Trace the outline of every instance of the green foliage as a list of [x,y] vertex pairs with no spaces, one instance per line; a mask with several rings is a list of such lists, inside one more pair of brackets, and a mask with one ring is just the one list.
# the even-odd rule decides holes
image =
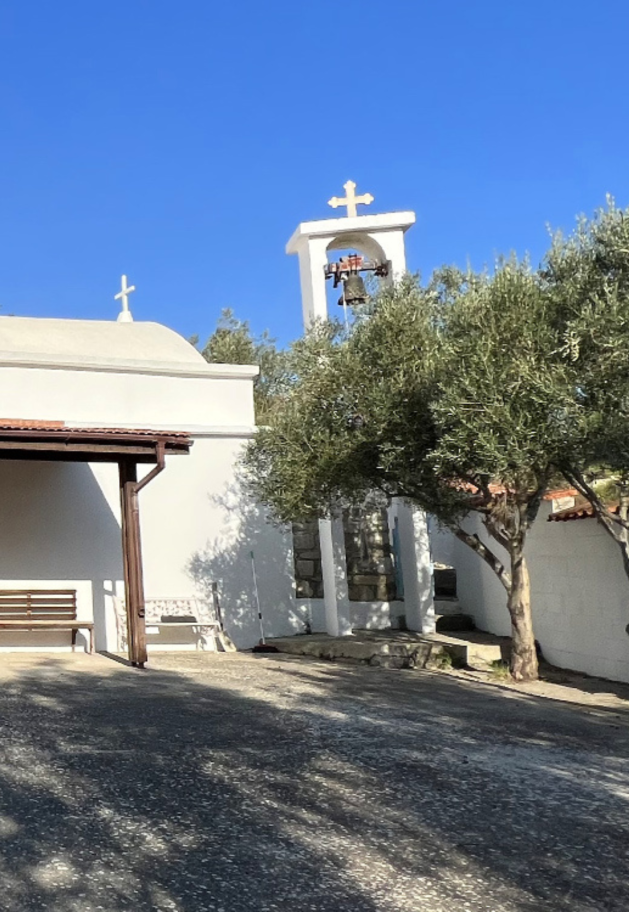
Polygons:
[[558,397],[565,399],[571,372],[560,363],[551,366],[552,352],[557,350],[557,336],[545,316],[550,305],[540,280],[527,263],[499,262],[494,276],[440,270],[426,286],[409,276],[378,294],[371,318],[356,322],[348,336],[336,324],[320,324],[291,349],[292,383],[271,426],[251,444],[246,459],[255,494],[272,507],[278,519],[287,520],[328,512],[331,504],[360,501],[371,490],[412,500],[451,526],[473,506],[488,515],[495,503],[488,484],[500,484],[512,500],[539,503],[558,453],[565,447],[570,426],[564,402],[562,413],[557,408]]
[[[247,364],[259,366],[260,372],[254,383],[254,399],[257,424],[263,424],[267,421],[286,380],[287,355],[284,351],[277,349],[275,341],[266,330],[258,337],[253,336],[248,322],[238,320],[230,309],[224,309],[214,332],[208,340],[202,352],[207,361],[214,363]],[[196,345],[199,337],[193,337],[192,343]]]
[[440,431],[433,462],[440,475],[455,484],[457,479],[498,484],[519,497],[526,497],[547,486],[555,459],[571,444],[572,420],[569,407],[572,397],[572,372],[556,356],[559,335],[552,321],[553,303],[537,273],[525,262],[519,263],[513,258],[497,263],[494,274],[461,276],[461,285],[451,294],[442,335],[439,393],[432,409]]
[[[435,475],[425,458],[436,444],[430,407],[433,399],[435,342],[439,331],[434,320],[433,294],[408,277],[400,285],[382,292],[373,317],[356,323],[348,336],[337,323],[319,323],[290,351],[291,379],[281,406],[274,414],[271,426],[258,434],[246,453],[250,482],[256,496],[272,507],[278,521],[286,521],[327,513],[332,505],[361,502],[373,490],[387,497],[400,494],[430,502]],[[448,496],[454,505],[460,499],[454,490]]]
[[612,200],[608,200],[608,206],[591,220],[581,219],[574,234],[567,238],[556,235],[545,264],[544,276],[556,305],[556,315],[561,324],[561,355],[574,376],[573,396],[576,419],[580,424],[579,445],[571,454],[572,468],[585,473],[591,465],[622,478],[629,475],[629,213],[616,208]]
[[502,681],[507,681],[511,680],[511,675],[509,663],[501,659],[492,661],[490,665],[490,674],[496,679]]

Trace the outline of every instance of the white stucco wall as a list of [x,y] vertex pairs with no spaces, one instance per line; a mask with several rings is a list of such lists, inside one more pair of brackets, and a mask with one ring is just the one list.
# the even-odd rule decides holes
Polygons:
[[303,631],[305,614],[294,599],[292,537],[268,524],[264,511],[243,496],[234,477],[234,469],[243,441],[236,439],[207,437],[196,439],[190,457],[172,457],[165,472],[140,493],[141,525],[145,570],[146,595],[173,596],[192,591],[209,596],[210,583],[217,581],[227,630],[237,646],[243,648],[255,645],[261,639],[254,594],[251,551],[254,555],[265,636],[280,636]]
[[[530,572],[535,635],[547,660],[559,666],[614,680],[629,681],[629,636],[624,631],[629,619],[629,581],[624,573],[618,549],[595,520],[589,519],[563,523],[546,522],[551,505],[545,503],[530,535],[526,551]],[[457,590],[462,610],[473,615],[479,628],[500,635],[511,635],[505,593],[495,576],[467,546],[455,539],[451,539],[451,552],[457,572]],[[480,524],[470,519],[469,528],[482,534]]]
[[[61,420],[70,425],[149,428],[190,431],[195,441],[190,456],[167,457],[166,470],[139,494],[146,597],[204,595],[211,580],[218,581],[226,628],[239,647],[253,646],[260,637],[253,592],[250,551],[255,553],[260,597],[268,635],[283,635],[303,629],[303,610],[295,606],[290,538],[268,524],[260,509],[246,501],[235,484],[234,471],[241,448],[254,431],[252,370],[191,367],[169,376],[157,369],[110,364],[105,368],[23,365],[0,352],[0,419]],[[95,618],[96,649],[115,650],[117,641],[113,596],[123,593],[118,478],[116,465],[0,460],[0,503],[5,522],[0,525],[0,586],[6,588],[14,582],[27,586],[78,588],[80,615]],[[0,634],[0,648],[69,647],[69,634]]]

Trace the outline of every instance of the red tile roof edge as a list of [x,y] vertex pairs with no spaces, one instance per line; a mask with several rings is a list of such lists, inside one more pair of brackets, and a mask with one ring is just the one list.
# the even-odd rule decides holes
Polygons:
[[0,432],[5,431],[45,433],[49,432],[55,435],[72,435],[136,437],[171,438],[186,440],[191,436],[188,432],[150,429],[146,428],[116,428],[112,427],[70,426],[61,421],[50,421],[7,419],[0,419]]
[[[547,521],[552,522],[564,522],[585,519],[597,518],[592,505],[587,503],[573,506],[573,507],[552,513],[548,516]],[[619,504],[610,504],[607,509],[612,513],[617,513]]]
[[[562,488],[560,489],[553,489],[546,492],[543,496],[543,501],[548,501],[556,499],[560,497],[573,496],[578,496],[577,490],[573,488]],[[479,489],[473,484],[467,482],[463,482],[456,485],[457,490],[466,491],[472,494],[479,493]],[[491,483],[487,486],[491,494],[497,494],[506,493],[507,489],[503,485]]]

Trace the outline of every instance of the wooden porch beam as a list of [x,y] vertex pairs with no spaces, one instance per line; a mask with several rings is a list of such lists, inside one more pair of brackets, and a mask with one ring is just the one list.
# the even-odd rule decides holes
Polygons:
[[152,481],[165,467],[165,447],[163,442],[158,442],[155,452],[156,466],[139,481],[137,477],[137,463],[132,457],[119,462],[119,470],[121,501],[123,560],[129,649],[129,659],[134,666],[143,667],[147,660],[145,605],[138,497],[139,491]]
[[122,526],[122,544],[128,636],[129,659],[134,666],[143,668],[147,660],[145,609],[137,484],[137,464],[131,459],[126,459],[119,462]]

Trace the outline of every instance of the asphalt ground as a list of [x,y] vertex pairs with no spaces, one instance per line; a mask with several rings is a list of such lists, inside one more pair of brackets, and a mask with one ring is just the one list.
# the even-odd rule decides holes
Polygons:
[[0,663],[0,911],[116,912],[120,910],[188,912],[491,912],[627,912],[629,902],[629,702],[621,697],[580,694],[578,688],[505,688],[449,674],[335,665],[284,657],[241,655],[174,654],[157,656],[145,672],[100,656],[3,657]]

